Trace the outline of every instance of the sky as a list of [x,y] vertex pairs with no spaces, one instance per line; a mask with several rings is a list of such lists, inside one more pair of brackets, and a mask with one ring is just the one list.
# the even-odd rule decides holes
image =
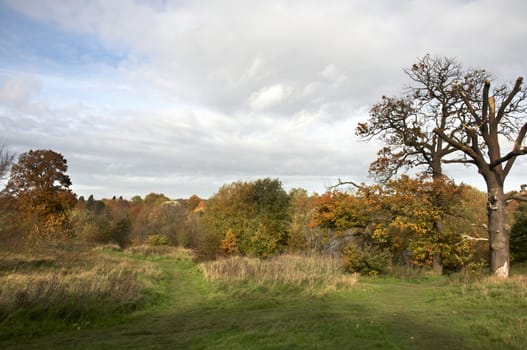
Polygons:
[[[151,192],[162,193],[172,198],[187,198],[194,194],[207,199],[224,184],[268,177],[280,179],[286,190],[300,187],[320,194],[340,179],[371,183],[367,167],[375,158],[381,143],[359,141],[355,135],[356,123],[368,120],[369,109],[384,96],[399,95],[410,82],[402,70],[427,54],[454,58],[466,67],[483,68],[493,73],[497,83],[507,83],[527,74],[527,2],[520,0],[455,0],[433,1],[405,0],[307,0],[303,1],[211,0],[0,0],[0,142],[17,155],[32,149],[52,149],[67,158],[74,193],[98,198],[143,196]],[[447,166],[446,173],[459,181],[485,190],[483,179],[473,167]],[[527,182],[527,159],[520,158],[506,181],[506,191]]]

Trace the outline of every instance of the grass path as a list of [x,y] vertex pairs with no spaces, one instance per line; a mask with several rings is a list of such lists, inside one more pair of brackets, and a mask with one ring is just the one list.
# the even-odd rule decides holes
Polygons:
[[[159,304],[146,310],[137,312],[120,323],[109,327],[65,331],[35,338],[16,339],[0,345],[4,349],[301,349],[501,349],[521,349],[522,339],[527,339],[527,334],[517,334],[523,327],[522,323],[512,328],[516,335],[504,333],[518,314],[524,314],[526,310],[512,310],[513,305],[503,304],[499,310],[489,310],[486,305],[468,304],[463,300],[449,297],[445,279],[406,283],[396,280],[382,279],[361,281],[354,290],[327,295],[310,297],[299,294],[298,290],[278,287],[270,288],[259,286],[241,285],[224,288],[207,283],[196,266],[189,260],[173,260],[165,258],[154,258],[167,274],[166,282],[160,286],[165,297]],[[497,315],[501,311],[516,313],[489,319],[489,315]],[[500,330],[493,332],[491,328],[502,323]]]

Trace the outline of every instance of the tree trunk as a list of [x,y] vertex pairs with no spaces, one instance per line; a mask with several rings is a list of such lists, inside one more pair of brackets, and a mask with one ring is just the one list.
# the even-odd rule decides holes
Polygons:
[[[437,275],[443,275],[443,258],[441,246],[441,240],[443,233],[443,222],[442,217],[438,217],[434,223],[435,237],[437,247],[437,251],[433,255],[432,259],[432,263],[433,273]],[[434,157],[431,165],[433,181],[442,181],[443,179],[441,164],[441,157]]]
[[443,225],[442,218],[440,217],[436,219],[434,225],[436,245],[437,251],[433,253],[432,262],[433,273],[437,275],[443,275],[443,258],[441,248],[441,237],[443,233]]
[[433,256],[433,273],[437,275],[442,275],[443,273],[443,268],[442,255],[439,251],[439,253],[435,253]]
[[506,204],[504,200],[503,185],[497,185],[495,186],[489,186],[488,193],[488,201],[487,205],[488,215],[488,230],[490,250],[490,273],[498,277],[505,278],[509,277],[510,265],[510,254],[509,247],[510,229],[507,222],[507,211]]

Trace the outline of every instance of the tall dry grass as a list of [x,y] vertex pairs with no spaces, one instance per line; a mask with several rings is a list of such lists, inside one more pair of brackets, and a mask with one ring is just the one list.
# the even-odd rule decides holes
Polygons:
[[17,320],[21,318],[33,320],[44,319],[55,319],[67,322],[80,323],[103,319],[108,316],[124,313],[134,310],[146,303],[152,295],[151,291],[156,281],[162,278],[162,272],[153,263],[145,262],[139,264],[128,261],[116,260],[99,255],[88,255],[74,261],[57,260],[53,257],[36,259],[29,257],[18,256],[3,260],[0,275],[0,322],[7,322],[11,319]]
[[357,283],[357,275],[343,272],[342,261],[339,257],[319,256],[312,256],[308,257],[292,255],[281,255],[268,259],[264,259],[235,256],[203,263],[199,265],[207,281],[223,283],[240,282],[251,282],[266,285],[285,285],[301,287],[308,292],[327,292],[351,288]]
[[169,257],[175,259],[190,259],[192,255],[192,251],[181,247],[177,247],[164,245],[153,245],[143,244],[145,245],[140,245],[128,247],[125,251],[125,253],[133,255],[146,256],[160,256]]
[[512,275],[506,279],[498,277],[492,276],[479,277],[478,279],[471,278],[473,279],[463,277],[459,278],[454,277],[452,280],[453,285],[458,287],[455,290],[458,295],[459,296],[465,299],[474,299],[474,301],[479,303],[484,302],[492,303],[493,302],[504,298],[510,301],[517,301],[521,304],[524,305],[525,300],[527,300],[527,275],[523,274],[519,274],[517,275]]

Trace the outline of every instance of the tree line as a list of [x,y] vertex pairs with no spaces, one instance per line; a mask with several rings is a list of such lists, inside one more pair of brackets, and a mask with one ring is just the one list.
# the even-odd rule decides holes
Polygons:
[[[265,258],[282,253],[305,254],[341,254],[347,270],[371,275],[386,273],[395,266],[430,267],[439,253],[442,257],[442,266],[450,270],[481,268],[489,263],[489,248],[484,227],[486,220],[486,195],[478,190],[443,177],[441,182],[426,174],[412,178],[406,175],[374,185],[357,185],[347,188],[335,187],[322,194],[309,194],[305,189],[296,189],[286,192],[278,179],[265,178],[250,182],[239,181],[224,185],[212,196],[206,200],[194,195],[187,199],[173,200],[162,194],[151,193],[143,197],[101,199],[78,197],[70,190],[71,181],[67,173],[67,162],[62,155],[51,150],[32,150],[21,155],[12,167],[9,179],[1,197],[1,233],[4,244],[34,245],[67,240],[76,240],[97,244],[113,243],[123,247],[142,244],[161,245],[177,245],[193,249],[198,259],[213,259],[224,256],[241,255]],[[514,263],[527,260],[527,235],[525,223],[527,207],[509,204],[509,210],[516,212],[516,221],[511,221],[513,236],[511,248]],[[438,218],[442,220],[442,229],[440,233],[435,229]]]
[[[371,185],[341,182],[320,196],[298,188],[287,193],[278,179],[261,179],[251,182],[240,181],[222,186],[211,198],[204,200],[196,196],[186,199],[172,200],[161,194],[152,193],[142,198],[137,196],[129,200],[115,198],[102,200],[79,198],[70,190],[71,181],[67,173],[67,162],[62,155],[50,150],[31,150],[21,155],[9,170],[9,178],[1,196],[3,240],[24,238],[28,240],[82,239],[98,243],[114,242],[122,246],[134,244],[177,244],[195,249],[198,257],[207,258],[236,254],[266,257],[284,252],[317,253],[326,252],[342,254],[348,270],[372,274],[383,273],[392,265],[431,266],[436,273],[442,273],[444,268],[452,269],[487,264],[492,274],[508,277],[511,261],[521,261],[525,256],[525,205],[517,203],[527,200],[525,190],[504,193],[504,183],[518,157],[527,153],[524,143],[527,127],[525,118],[527,90],[521,77],[511,84],[493,85],[492,75],[484,70],[463,68],[455,59],[427,56],[404,71],[411,82],[400,96],[386,97],[372,107],[367,122],[357,124],[356,134],[363,140],[378,139],[385,143],[369,170],[376,183]],[[485,194],[444,176],[443,167],[452,163],[474,166],[488,186]],[[3,147],[0,151],[0,175],[5,176],[14,159]],[[417,169],[415,178],[400,174],[402,170]],[[507,214],[516,211],[514,218]]]

